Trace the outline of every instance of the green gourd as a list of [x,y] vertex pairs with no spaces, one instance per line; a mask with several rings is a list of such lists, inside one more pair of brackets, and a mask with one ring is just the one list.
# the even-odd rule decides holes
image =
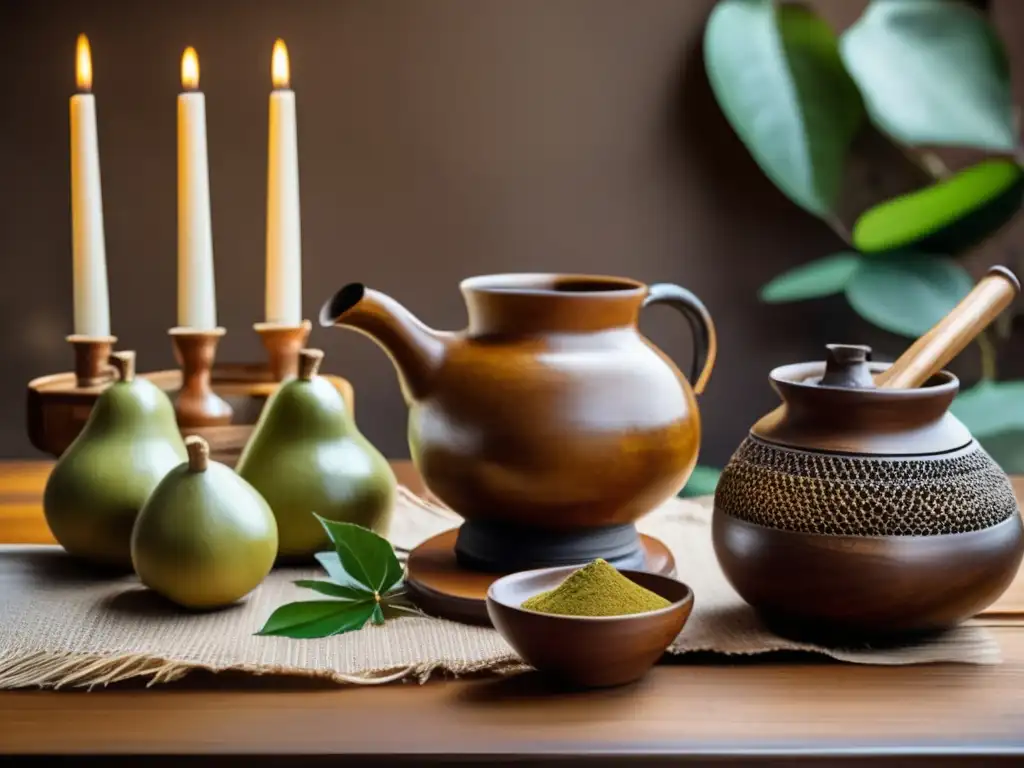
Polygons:
[[172,404],[166,394],[150,381],[135,378],[135,352],[115,352],[109,359],[120,376],[96,400],[84,427],[56,464],[46,484],[43,500],[45,518],[54,537],[68,553],[98,565],[127,570],[131,568],[130,537],[137,514],[156,485],[168,472],[186,458],[186,451],[176,420]]
[[332,546],[314,513],[331,520],[357,524],[386,536],[395,499],[396,479],[387,461],[359,431],[339,391],[329,381],[317,375],[324,353],[316,349],[300,350],[299,376],[283,383],[268,400],[237,464],[237,471],[264,496],[277,518],[280,558],[305,559]]
[[186,439],[188,461],[171,470],[155,489],[138,515],[131,538],[131,557],[136,572],[144,585],[183,607],[201,610],[223,607],[235,603],[257,587],[271,570],[277,553],[277,531],[274,517],[267,503],[254,488],[224,464],[209,460],[209,446],[202,437],[192,435]]

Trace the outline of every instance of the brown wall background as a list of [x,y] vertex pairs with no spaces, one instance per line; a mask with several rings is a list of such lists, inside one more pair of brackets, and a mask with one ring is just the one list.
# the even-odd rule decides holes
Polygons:
[[[456,282],[472,274],[527,270],[598,272],[682,283],[703,298],[718,322],[721,359],[701,404],[705,428],[702,462],[722,465],[753,420],[776,404],[766,373],[776,365],[817,356],[826,341],[867,341],[883,355],[898,353],[907,342],[868,328],[838,298],[782,308],[759,305],[756,289],[779,271],[842,247],[828,229],[792,205],[764,179],[717,109],[706,81],[699,42],[713,0],[281,0],[9,1],[0,4],[0,68],[5,86],[0,108],[0,259],[0,457],[34,456],[24,427],[24,388],[31,377],[70,368],[70,351],[63,340],[72,325],[67,101],[73,90],[74,41],[78,31],[90,35],[94,59],[113,331],[121,348],[137,350],[144,370],[173,365],[166,329],[175,322],[176,222],[175,104],[181,51],[196,46],[206,98],[219,322],[229,330],[220,350],[223,360],[257,360],[263,352],[251,326],[263,312],[266,121],[271,45],[278,35],[288,42],[298,106],[305,312],[311,318],[335,287],[357,280],[396,296],[434,327],[459,328],[466,320]],[[311,342],[327,350],[327,368],[354,381],[360,427],[388,456],[407,456],[405,413],[396,379],[384,354],[361,336],[316,327]],[[686,369],[690,352],[686,326],[669,310],[651,310],[642,329]],[[995,11],[1010,46],[1022,28],[1024,9],[1004,0]],[[833,0],[820,4],[839,23],[854,17],[862,4]],[[957,368],[969,379],[975,361],[970,353]]]

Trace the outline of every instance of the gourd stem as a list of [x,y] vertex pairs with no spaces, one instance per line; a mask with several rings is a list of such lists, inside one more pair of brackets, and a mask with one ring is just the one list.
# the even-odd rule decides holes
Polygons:
[[324,356],[324,352],[319,349],[306,348],[299,351],[299,369],[298,374],[299,378],[305,381],[309,381],[318,374],[320,366]]
[[133,351],[118,351],[112,353],[109,357],[108,362],[116,371],[121,382],[132,382],[135,378],[135,371],[136,353]]
[[206,440],[196,434],[186,437],[185,442],[188,455],[189,472],[202,472],[206,471],[209,461],[209,446]]

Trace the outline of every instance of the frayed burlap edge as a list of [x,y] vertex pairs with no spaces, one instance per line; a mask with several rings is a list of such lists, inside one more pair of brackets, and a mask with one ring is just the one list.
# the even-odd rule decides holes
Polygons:
[[301,677],[330,681],[341,684],[376,685],[411,680],[424,683],[435,673],[445,673],[455,677],[482,672],[509,675],[529,669],[514,653],[498,659],[472,663],[430,662],[416,664],[359,675],[349,675],[328,669],[307,669],[246,664],[212,665],[142,654],[127,654],[110,655],[73,652],[56,653],[43,651],[24,656],[0,655],[0,689],[37,688],[61,689],[65,687],[93,689],[134,678],[148,678],[147,687],[180,680],[192,671],[223,672],[241,672],[257,676],[270,675]]
[[[28,655],[0,654],[0,689],[37,688],[59,689],[64,687],[93,689],[134,678],[148,678],[147,687],[179,680],[195,670],[214,673],[239,672],[257,676],[288,676],[330,681],[338,684],[375,685],[415,680],[423,685],[437,672],[455,677],[485,672],[504,677],[532,669],[513,653],[498,658],[469,663],[443,661],[423,662],[396,668],[378,670],[361,675],[349,675],[329,669],[309,669],[251,664],[212,665],[145,654],[107,654],[41,651]],[[779,642],[756,650],[724,650],[712,647],[670,647],[665,653],[675,656],[704,652],[726,657],[760,655],[783,651],[795,651],[827,656],[837,660],[866,662],[865,649],[829,649],[803,644],[787,644]],[[987,647],[974,662],[985,665],[1000,663],[1001,657],[997,644],[982,635],[974,640]],[[881,661],[876,658],[869,663],[902,664],[896,660]],[[950,660],[940,655],[930,661],[942,663]]]

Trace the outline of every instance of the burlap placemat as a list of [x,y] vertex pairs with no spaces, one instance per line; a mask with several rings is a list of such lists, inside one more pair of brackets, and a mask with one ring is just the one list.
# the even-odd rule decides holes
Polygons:
[[[372,684],[412,678],[424,681],[434,672],[461,674],[480,671],[510,673],[525,667],[496,631],[432,618],[408,617],[333,638],[304,641],[254,635],[269,614],[282,603],[315,597],[290,583],[295,579],[322,576],[316,569],[284,569],[276,571],[242,604],[219,612],[198,614],[177,610],[140,586],[134,576],[99,582],[56,547],[25,546],[0,550],[0,688],[82,686],[101,685],[132,677],[147,676],[154,683],[175,680],[196,669],[310,676],[348,683]],[[667,543],[676,558],[678,576],[695,591],[695,611],[669,652],[713,651],[728,654],[754,654],[787,649],[818,652],[846,662],[893,665],[944,661],[989,664],[1000,661],[999,647],[986,629],[970,623],[923,644],[883,650],[867,648],[832,649],[781,639],[763,628],[752,611],[728,585],[712,552],[708,503],[674,499],[644,518],[637,527]],[[410,548],[430,535],[458,525],[460,519],[446,509],[401,490],[390,537],[398,550]]]

